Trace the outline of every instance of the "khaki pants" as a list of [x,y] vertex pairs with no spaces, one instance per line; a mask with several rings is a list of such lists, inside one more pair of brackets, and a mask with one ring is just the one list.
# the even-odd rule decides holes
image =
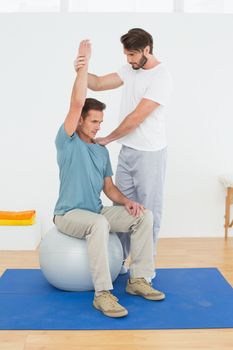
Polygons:
[[107,290],[113,289],[108,261],[108,240],[109,232],[129,232],[131,244],[131,258],[130,273],[131,277],[143,277],[148,278],[153,276],[154,272],[153,249],[153,215],[148,209],[138,217],[131,216],[123,206],[113,206],[111,207],[103,207],[101,213],[97,214],[86,210],[76,209],[70,211],[63,215],[56,216],[54,221],[59,231],[68,235],[81,239],[85,238],[87,241],[87,245],[90,267],[94,286],[96,291]]

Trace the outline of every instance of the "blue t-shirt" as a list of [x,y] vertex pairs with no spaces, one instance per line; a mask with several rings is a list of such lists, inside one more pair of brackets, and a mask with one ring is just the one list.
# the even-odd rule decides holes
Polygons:
[[62,215],[73,209],[81,209],[91,211],[96,213],[100,213],[102,206],[102,202],[100,196],[104,183],[104,178],[113,175],[109,155],[107,148],[100,145],[91,143],[91,144],[82,141],[76,132],[72,136],[68,136],[64,128],[64,124],[63,123],[57,134],[55,143],[57,150],[57,160],[59,168],[60,188],[59,193],[59,197],[55,206],[54,215]]

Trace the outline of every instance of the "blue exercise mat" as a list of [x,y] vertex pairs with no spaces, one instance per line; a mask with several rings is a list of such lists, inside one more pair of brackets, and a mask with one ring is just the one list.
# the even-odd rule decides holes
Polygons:
[[104,316],[92,306],[93,298],[93,292],[65,292],[52,287],[45,279],[39,269],[7,270],[0,279],[0,330],[97,330],[130,329],[172,329],[205,328],[233,328],[233,293],[232,288],[216,268],[181,268],[179,269],[158,269],[154,284],[155,288],[160,289],[166,293],[166,300],[157,302],[149,301],[142,298],[125,293],[125,287],[128,276],[124,275],[118,277],[114,284],[114,293],[128,310],[129,314],[126,318],[115,319]]

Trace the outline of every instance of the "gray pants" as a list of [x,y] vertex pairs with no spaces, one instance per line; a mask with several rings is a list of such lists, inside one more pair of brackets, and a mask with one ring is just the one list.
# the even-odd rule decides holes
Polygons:
[[[124,146],[123,145],[119,155],[116,176],[116,185],[123,194],[130,199],[138,202],[143,205],[148,209],[152,211],[154,219],[153,228],[154,254],[156,254],[156,246],[158,233],[160,226],[162,211],[164,186],[166,166],[167,150],[166,148],[158,151],[140,151]],[[120,239],[123,247],[124,255],[124,259],[126,259],[130,252],[130,244],[129,235],[122,233],[117,233]]]
[[109,290],[113,288],[110,273],[108,259],[108,239],[110,231],[114,232],[116,231],[129,232],[131,244],[131,256],[130,273],[131,277],[142,277],[149,278],[153,276],[154,272],[153,245],[152,231],[153,221],[153,217],[151,211],[147,210],[138,217],[131,216],[123,206],[115,206],[111,207],[104,207],[99,215],[86,210],[76,209],[70,211],[63,215],[55,216],[54,221],[59,231],[71,236],[81,239],[85,238],[87,242],[87,246],[90,268],[93,280],[95,291]]

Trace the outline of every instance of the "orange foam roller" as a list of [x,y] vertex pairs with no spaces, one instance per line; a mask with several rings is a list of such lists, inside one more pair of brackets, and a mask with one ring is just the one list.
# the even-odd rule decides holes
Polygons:
[[30,210],[26,211],[16,211],[18,212],[12,211],[0,211],[0,219],[13,220],[22,220],[34,218],[36,214],[36,211],[34,210]]

